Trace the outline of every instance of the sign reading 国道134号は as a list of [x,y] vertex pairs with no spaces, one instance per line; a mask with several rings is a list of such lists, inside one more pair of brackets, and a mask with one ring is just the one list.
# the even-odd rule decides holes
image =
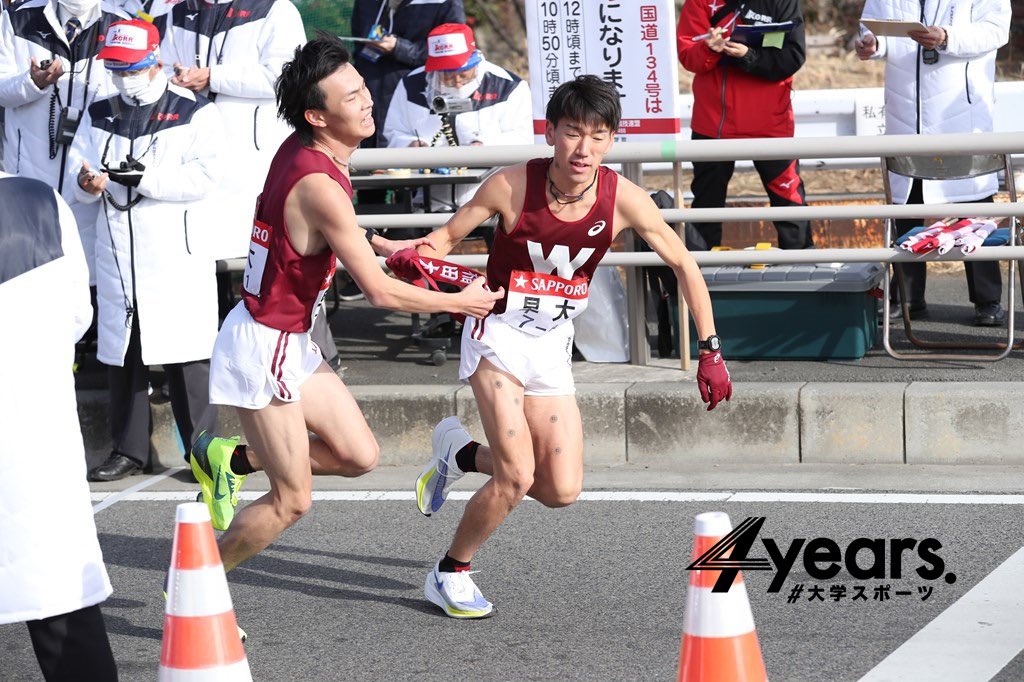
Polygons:
[[677,106],[678,80],[674,7],[672,0],[532,0],[526,4],[530,72],[535,135],[543,136],[545,107],[552,92],[561,83],[583,74],[594,74],[613,84],[620,91],[623,114],[617,139],[639,141],[674,139],[681,129]]

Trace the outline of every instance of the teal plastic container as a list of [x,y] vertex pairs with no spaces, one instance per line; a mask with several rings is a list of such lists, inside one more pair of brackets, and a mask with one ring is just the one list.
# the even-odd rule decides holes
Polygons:
[[[717,332],[722,339],[724,356],[729,359],[859,359],[875,344],[877,329],[877,299],[869,293],[879,286],[885,269],[879,264],[860,264],[779,265],[756,269],[734,266],[701,268],[712,299]],[[691,354],[697,354],[697,337],[691,321]]]

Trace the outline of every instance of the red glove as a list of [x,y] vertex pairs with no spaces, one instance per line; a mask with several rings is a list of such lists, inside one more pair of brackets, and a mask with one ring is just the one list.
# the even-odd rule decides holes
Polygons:
[[702,401],[709,404],[707,411],[713,410],[722,399],[729,401],[732,395],[732,387],[731,378],[723,358],[720,352],[714,352],[700,355],[696,378]]

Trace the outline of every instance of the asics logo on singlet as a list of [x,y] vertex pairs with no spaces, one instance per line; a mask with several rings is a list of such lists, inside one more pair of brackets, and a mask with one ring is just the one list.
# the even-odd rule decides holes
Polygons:
[[596,223],[587,232],[588,236],[595,236],[599,234],[603,231],[606,226],[606,221],[602,220]]
[[534,272],[550,274],[555,270],[558,277],[565,279],[572,279],[573,274],[589,260],[595,249],[589,247],[581,249],[577,255],[571,260],[568,247],[560,244],[554,246],[548,255],[544,257],[542,244],[527,240],[527,245]]

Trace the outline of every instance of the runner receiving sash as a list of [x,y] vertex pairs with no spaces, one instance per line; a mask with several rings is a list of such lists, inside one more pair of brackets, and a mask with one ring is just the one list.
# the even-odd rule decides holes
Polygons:
[[574,503],[583,485],[582,427],[571,370],[573,319],[587,307],[590,279],[614,239],[623,229],[633,228],[674,271],[692,312],[702,346],[697,383],[709,409],[731,396],[731,382],[719,349],[708,291],[695,261],[644,190],[600,164],[612,145],[621,114],[617,89],[594,76],[582,76],[557,88],[547,107],[546,142],[555,148],[553,158],[537,159],[498,171],[445,225],[428,236],[432,246],[417,247],[422,255],[441,259],[480,223],[497,214],[499,224],[486,270],[489,288],[508,291],[486,318],[466,321],[462,336],[460,379],[472,385],[488,444],[475,443],[454,416],[435,426],[432,459],[415,484],[419,509],[428,516],[441,508],[453,482],[474,470],[492,476],[468,503],[448,552],[425,577],[425,597],[454,618],[479,618],[491,615],[492,608],[469,576],[470,559],[526,494],[552,508]]

